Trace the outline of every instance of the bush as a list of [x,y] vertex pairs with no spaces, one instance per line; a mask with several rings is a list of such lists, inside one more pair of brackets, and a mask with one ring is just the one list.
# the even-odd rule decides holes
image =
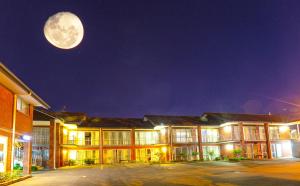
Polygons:
[[0,183],[6,182],[12,180],[16,179],[22,176],[22,170],[16,170],[12,172],[8,172],[0,173]]
[[220,161],[222,159],[220,157],[216,157],[215,160],[216,161]]
[[74,161],[76,160],[69,160],[68,162],[69,166],[74,166],[76,162]]
[[31,171],[38,171],[38,167],[36,166],[31,166]]
[[95,164],[95,161],[92,159],[85,159],[84,162],[85,164],[90,165]]
[[13,170],[23,170],[23,167],[18,163],[17,162],[14,166]]
[[234,162],[238,162],[242,159],[240,158],[235,158],[237,157],[233,158],[229,158],[229,161]]
[[233,151],[234,157],[241,157],[242,150],[240,149],[234,149]]

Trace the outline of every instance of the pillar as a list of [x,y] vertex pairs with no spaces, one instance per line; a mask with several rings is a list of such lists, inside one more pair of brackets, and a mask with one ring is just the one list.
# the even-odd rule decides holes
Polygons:
[[27,141],[29,142],[25,142],[24,145],[23,163],[23,174],[27,175],[30,174],[31,174],[31,159],[32,145],[31,141]]
[[52,120],[50,120],[49,135],[49,158],[48,165],[49,169],[54,169],[55,167],[55,127],[55,123],[54,119]]
[[199,155],[199,159],[202,160],[203,160],[203,154],[202,143],[202,139],[201,126],[199,126],[197,127],[198,139],[198,143]]
[[101,127],[99,130],[99,163],[101,164],[105,163],[103,161],[103,131]]
[[172,153],[173,147],[173,141],[172,130],[172,126],[168,126],[168,145],[169,143],[168,154],[167,161],[172,161],[173,159]]
[[271,146],[269,132],[269,125],[268,123],[264,123],[264,127],[266,139],[266,147],[268,159],[272,159]]
[[131,147],[130,145],[131,153],[131,161],[135,161],[136,160],[135,153],[135,129],[131,129]]
[[[240,138],[241,151],[243,151],[241,153],[244,158],[245,156],[245,152],[246,154],[245,147],[245,139],[244,141],[245,138],[244,137],[243,124],[241,121],[239,124]],[[233,130],[232,133],[234,132]]]

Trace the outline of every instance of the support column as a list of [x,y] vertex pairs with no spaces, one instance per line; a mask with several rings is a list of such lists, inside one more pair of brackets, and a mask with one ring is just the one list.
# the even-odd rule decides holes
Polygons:
[[168,142],[169,146],[168,151],[169,152],[168,155],[167,159],[168,161],[172,161],[173,159],[172,153],[173,147],[173,141],[172,130],[172,126],[168,126]]
[[268,123],[264,123],[264,127],[266,139],[266,147],[268,159],[272,159],[271,146],[269,134],[269,125]]
[[299,141],[300,137],[300,131],[299,124],[296,124],[297,130],[297,138]]
[[101,164],[105,163],[103,161],[103,131],[101,127],[99,130],[99,163]]
[[13,103],[13,114],[12,123],[13,121],[12,126],[13,124],[12,133],[12,138],[11,142],[12,140],[11,144],[12,142],[11,149],[11,171],[13,171],[14,165],[14,152],[15,148],[14,150],[15,144],[15,135],[16,119],[17,103],[17,96],[18,95],[14,94]]
[[245,152],[246,154],[245,147],[244,132],[243,127],[243,123],[241,122],[239,123],[240,137],[240,142],[242,153],[241,153],[244,158],[245,156]]
[[62,144],[63,144],[63,126],[58,125],[57,127],[56,125],[56,158],[57,156],[56,163],[56,167],[60,167],[64,166],[63,157],[63,148],[59,145]]
[[135,129],[131,129],[131,148],[130,146],[131,150],[131,161],[135,162],[136,159],[135,154]]
[[25,142],[24,145],[24,149],[23,164],[23,174],[27,175],[30,174],[31,174],[31,159],[32,145],[31,141],[27,141],[29,142]]
[[50,120],[49,135],[49,158],[48,165],[49,169],[55,169],[55,127],[55,123],[54,119],[52,120]]
[[199,155],[199,159],[202,160],[203,160],[203,154],[202,143],[202,139],[201,126],[199,126],[197,127],[198,139],[198,143]]

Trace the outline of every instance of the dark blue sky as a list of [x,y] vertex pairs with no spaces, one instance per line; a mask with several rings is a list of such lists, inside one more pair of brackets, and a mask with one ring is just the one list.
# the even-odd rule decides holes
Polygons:
[[[57,111],[65,105],[68,111],[83,111],[91,115],[131,117],[152,114],[198,115],[206,111],[216,112],[287,113],[298,113],[298,107],[280,101],[300,104],[300,1],[253,0],[245,1],[238,0],[178,1],[173,0],[121,1],[61,1],[22,1],[2,0],[0,4],[0,60],[16,74]],[[69,11],[78,15],[84,24],[85,36],[82,43],[72,50],[62,50],[54,47],[45,40],[43,33],[43,26],[48,17],[59,11]]]

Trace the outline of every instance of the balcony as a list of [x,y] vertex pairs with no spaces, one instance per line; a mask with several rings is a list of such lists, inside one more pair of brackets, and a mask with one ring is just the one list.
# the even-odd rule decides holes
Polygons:
[[219,136],[202,136],[202,142],[205,143],[212,143],[219,142]]
[[86,139],[84,140],[68,140],[66,144],[65,142],[64,145],[69,145],[84,146],[98,146],[99,144],[99,140],[94,140]]

